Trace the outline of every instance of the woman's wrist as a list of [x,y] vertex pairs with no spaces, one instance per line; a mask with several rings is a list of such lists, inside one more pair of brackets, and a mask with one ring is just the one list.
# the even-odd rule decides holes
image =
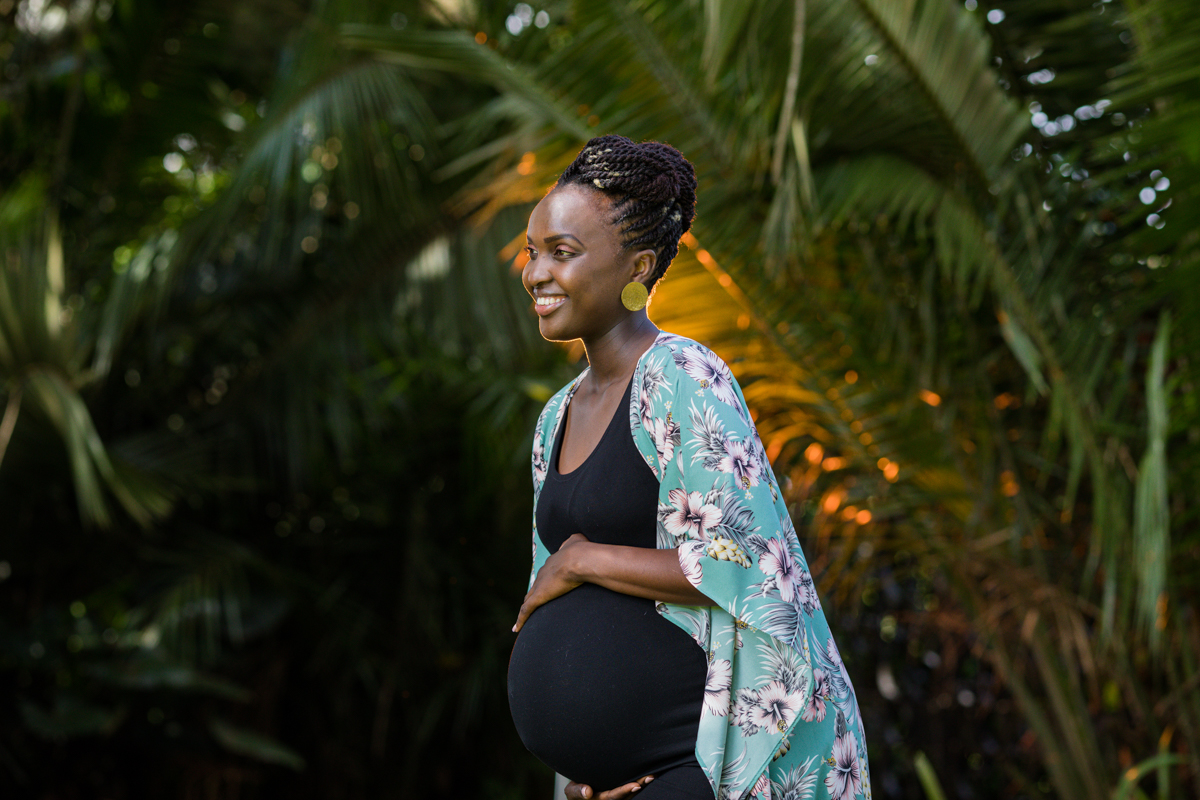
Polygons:
[[601,576],[598,570],[601,551],[607,546],[587,541],[583,541],[571,546],[563,554],[567,556],[566,570],[568,578],[573,582],[584,583],[593,583]]

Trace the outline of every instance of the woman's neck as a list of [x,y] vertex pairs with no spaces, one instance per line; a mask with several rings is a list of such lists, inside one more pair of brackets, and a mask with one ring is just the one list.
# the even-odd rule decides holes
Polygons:
[[659,333],[658,329],[649,319],[644,309],[631,314],[600,337],[583,341],[590,368],[590,388],[594,391],[603,391],[615,383],[627,381],[638,359],[653,343]]

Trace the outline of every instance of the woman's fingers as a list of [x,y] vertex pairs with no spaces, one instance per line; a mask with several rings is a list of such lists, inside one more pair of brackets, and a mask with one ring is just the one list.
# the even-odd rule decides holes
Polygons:
[[609,791],[600,793],[598,800],[622,800],[636,794],[647,784],[653,780],[653,776],[645,776],[637,781],[630,783]]
[[531,607],[528,594],[519,611],[518,617],[512,630],[515,633],[520,631],[528,617],[536,607],[536,605]]
[[538,577],[524,599],[512,632],[519,632],[530,615],[539,607],[564,592],[560,591],[554,594],[550,594],[540,572]]
[[565,789],[565,795],[568,800],[591,800],[592,794],[592,790],[590,786],[574,782],[569,782]]
[[[560,553],[549,558],[539,571],[522,604],[513,632],[519,632],[528,617],[539,607],[579,586],[581,582],[573,580],[563,572]],[[580,534],[575,534],[571,539],[579,538],[574,544],[587,540]],[[564,546],[572,541],[568,539]]]
[[565,792],[567,800],[623,800],[637,793],[655,778],[651,775],[608,791],[600,792],[598,797],[594,797],[595,793],[590,786],[571,781],[566,787]]
[[512,629],[514,633],[519,631],[531,613],[539,606],[546,602],[537,598],[541,584],[541,572],[523,598],[523,603],[519,610],[518,617]]

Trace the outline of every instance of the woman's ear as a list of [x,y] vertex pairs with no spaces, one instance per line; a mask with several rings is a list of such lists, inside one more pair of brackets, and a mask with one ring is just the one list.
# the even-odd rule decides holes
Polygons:
[[645,249],[637,252],[634,257],[634,270],[631,276],[631,280],[640,282],[648,285],[651,277],[654,273],[657,261],[657,255],[655,251],[651,249]]

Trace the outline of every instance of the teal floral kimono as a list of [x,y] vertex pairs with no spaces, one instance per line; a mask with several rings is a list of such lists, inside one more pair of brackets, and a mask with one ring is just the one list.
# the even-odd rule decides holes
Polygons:
[[[708,776],[717,800],[787,800],[871,798],[871,790],[862,722],[852,684],[827,623],[793,525],[739,387],[726,364],[707,347],[664,331],[640,358],[633,377],[629,417],[635,445],[660,481],[657,547],[677,549],[684,574],[715,605],[703,608],[658,602],[657,611],[691,635],[708,656],[708,671],[695,757]],[[546,475],[548,455],[570,399],[587,370],[548,401],[539,419],[533,445],[535,507]],[[531,582],[549,555],[537,534],[535,514]]]

